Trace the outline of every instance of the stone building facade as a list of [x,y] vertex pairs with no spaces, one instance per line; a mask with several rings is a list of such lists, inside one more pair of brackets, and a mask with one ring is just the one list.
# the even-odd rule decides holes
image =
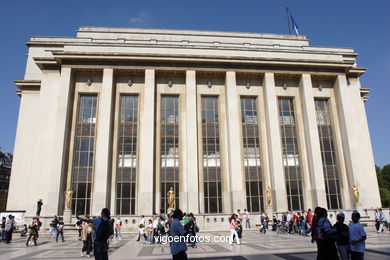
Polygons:
[[114,215],[129,216],[149,215],[167,209],[167,192],[172,186],[176,196],[176,207],[206,217],[208,221],[238,209],[254,212],[266,211],[270,213],[311,208],[319,205],[333,210],[358,208],[363,209],[380,207],[380,200],[364,103],[369,90],[360,86],[359,78],[366,70],[357,66],[354,49],[310,46],[306,36],[198,31],[88,27],[80,27],[75,37],[32,37],[27,41],[28,55],[24,79],[15,81],[21,101],[15,146],[15,155],[7,207],[11,210],[26,210],[26,215],[34,215],[37,199],[44,199],[42,215],[49,216],[64,213],[65,190],[73,190],[71,211],[73,215],[98,215],[102,207],[109,207]]

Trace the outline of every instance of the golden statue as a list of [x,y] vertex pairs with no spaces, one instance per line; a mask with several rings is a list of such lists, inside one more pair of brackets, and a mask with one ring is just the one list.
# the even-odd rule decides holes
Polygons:
[[173,187],[171,187],[167,194],[168,204],[168,208],[172,209],[174,208],[175,198]]
[[360,199],[360,194],[358,188],[359,187],[355,184],[353,188],[353,192],[356,204],[357,203],[359,203]]
[[73,191],[69,190],[66,190],[65,193],[65,209],[69,210],[71,206],[71,202]]
[[267,198],[266,202],[266,206],[268,207],[271,206],[272,199],[271,192],[272,192],[270,187],[268,186],[266,190],[266,200]]

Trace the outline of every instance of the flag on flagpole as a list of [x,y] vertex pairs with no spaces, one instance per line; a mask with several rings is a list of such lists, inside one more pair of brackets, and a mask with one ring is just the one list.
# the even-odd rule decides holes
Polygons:
[[292,26],[296,34],[296,35],[300,35],[298,30],[299,28],[299,26],[294,19],[290,11],[290,15]]

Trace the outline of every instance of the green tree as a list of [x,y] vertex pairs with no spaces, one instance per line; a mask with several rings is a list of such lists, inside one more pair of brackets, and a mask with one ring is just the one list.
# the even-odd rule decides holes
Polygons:
[[385,207],[390,207],[390,164],[387,164],[389,165],[385,165],[382,169],[380,167],[376,166],[376,172],[380,193],[382,206]]

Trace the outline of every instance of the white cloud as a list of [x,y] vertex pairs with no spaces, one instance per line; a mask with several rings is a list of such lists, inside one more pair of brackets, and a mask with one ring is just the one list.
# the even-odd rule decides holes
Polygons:
[[141,25],[145,25],[146,21],[147,21],[148,15],[146,12],[142,12],[140,13],[136,16],[129,19],[129,25],[139,26]]

